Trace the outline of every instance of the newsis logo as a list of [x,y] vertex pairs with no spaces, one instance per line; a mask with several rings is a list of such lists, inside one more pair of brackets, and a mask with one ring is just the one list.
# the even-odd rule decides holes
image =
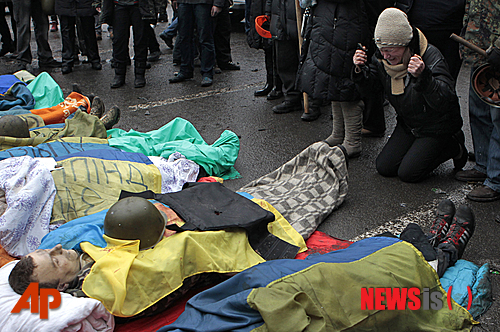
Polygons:
[[[59,307],[61,303],[61,296],[60,292],[56,289],[49,288],[45,288],[39,289],[39,283],[30,283],[30,284],[18,301],[10,313],[19,313],[23,309],[31,309],[31,313],[39,313],[40,319],[48,319],[48,309],[55,309]],[[53,300],[49,302],[49,296],[52,296]]]
[[[406,288],[389,288],[375,287],[373,288],[361,288],[361,310],[417,310],[421,309],[426,310],[439,310],[443,308],[444,303],[441,292],[437,291],[430,292],[428,288],[420,289],[416,287]],[[450,286],[448,290],[447,302],[449,310],[452,310],[452,304],[451,300],[452,286]],[[467,286],[469,300],[467,310],[469,310],[472,302],[472,293],[470,287]]]

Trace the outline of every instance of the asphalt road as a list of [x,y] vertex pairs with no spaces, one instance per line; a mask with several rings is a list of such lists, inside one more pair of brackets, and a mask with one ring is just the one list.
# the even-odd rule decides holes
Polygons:
[[[77,83],[85,94],[92,93],[101,97],[108,108],[116,104],[122,111],[120,121],[117,126],[126,130],[149,131],[160,127],[176,117],[181,117],[191,122],[209,144],[213,143],[225,129],[233,130],[241,139],[241,149],[235,166],[243,178],[224,182],[228,188],[235,190],[247,183],[275,169],[293,157],[309,145],[330,135],[332,126],[328,107],[323,107],[320,119],[311,123],[301,122],[299,112],[277,115],[270,109],[281,101],[271,101],[253,96],[253,91],[263,85],[265,77],[264,52],[248,48],[242,26],[236,26],[232,35],[233,60],[241,65],[241,71],[225,71],[215,76],[213,86],[206,88],[200,87],[201,76],[197,71],[193,80],[177,84],[169,84],[168,80],[179,68],[172,65],[172,53],[160,39],[162,57],[146,73],[147,85],[142,89],[134,89],[133,84],[133,68],[128,69],[126,85],[119,89],[110,89],[109,85],[113,77],[113,71],[109,63],[111,56],[111,42],[104,27],[103,39],[99,44],[103,65],[103,71],[92,71],[88,63],[75,67],[73,73],[63,76],[58,68],[49,72],[62,88],[65,95],[71,92],[73,83]],[[363,138],[363,155],[349,162],[349,191],[345,202],[324,221],[319,230],[341,239],[359,239],[388,229],[398,234],[409,222],[417,222],[427,230],[432,220],[436,205],[442,198],[449,198],[457,204],[468,204],[475,212],[477,227],[463,258],[480,265],[489,263],[493,271],[500,271],[500,201],[489,203],[474,203],[464,197],[474,186],[454,180],[452,161],[442,164],[427,180],[417,184],[403,183],[396,178],[383,178],[376,173],[374,162],[376,157],[394,126],[395,118],[393,110],[389,107],[385,110],[389,130],[384,138]],[[496,300],[499,295],[500,274],[491,274],[494,302],[488,312],[479,319],[481,323],[474,331],[500,331],[500,305]],[[467,113],[468,85],[469,70],[463,68],[457,84],[465,125],[466,145],[472,149]],[[61,41],[59,31],[50,33],[50,43],[56,59],[61,60]],[[0,60],[0,74],[11,73],[11,62],[4,58]],[[35,59],[29,68],[36,76],[40,71]],[[168,24],[160,23],[156,28],[157,33],[161,32]],[[36,60],[36,44],[32,42],[33,54]],[[466,167],[473,165],[470,161]]]

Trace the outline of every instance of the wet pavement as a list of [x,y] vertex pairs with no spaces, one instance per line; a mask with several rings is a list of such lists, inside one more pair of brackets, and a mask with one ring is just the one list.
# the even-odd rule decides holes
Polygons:
[[[181,117],[191,122],[209,144],[213,143],[225,129],[233,130],[241,138],[241,149],[235,166],[243,178],[224,182],[227,187],[234,190],[282,165],[312,143],[325,138],[330,134],[332,126],[328,107],[322,107],[323,114],[318,120],[310,123],[301,121],[299,112],[277,115],[271,111],[271,107],[281,102],[253,96],[253,91],[264,85],[265,73],[263,51],[248,48],[242,25],[235,27],[232,37],[233,60],[241,65],[241,71],[225,71],[215,76],[213,86],[205,88],[200,87],[201,75],[196,67],[194,80],[169,85],[168,80],[179,69],[172,62],[172,51],[158,38],[162,53],[161,59],[153,64],[146,74],[147,86],[139,90],[133,87],[133,68],[128,68],[126,86],[118,89],[110,89],[109,85],[113,77],[113,71],[109,62],[111,55],[111,41],[103,27],[103,40],[98,42],[103,63],[103,71],[93,71],[88,63],[76,66],[71,74],[62,75],[59,68],[48,71],[67,95],[71,92],[73,83],[77,83],[84,94],[94,94],[100,96],[108,108],[116,104],[122,111],[118,127],[127,130],[149,131],[160,127],[176,117]],[[493,271],[500,271],[500,201],[489,203],[478,203],[467,200],[465,196],[474,186],[454,180],[452,161],[445,162],[426,180],[417,184],[403,183],[396,178],[384,178],[378,175],[375,169],[375,159],[395,124],[395,113],[387,106],[386,113],[388,131],[384,138],[363,138],[363,152],[360,157],[349,161],[349,191],[345,202],[320,225],[319,230],[341,239],[358,239],[388,230],[398,233],[410,222],[420,223],[426,231],[432,221],[436,205],[442,198],[449,198],[457,204],[466,204],[472,208],[476,217],[476,229],[463,257],[479,265],[489,263]],[[499,294],[500,274],[492,274],[494,304],[485,315],[478,320],[482,323],[474,331],[499,331],[500,305],[496,300]],[[466,146],[472,150],[472,145],[467,114],[468,82],[469,72],[463,68],[457,84],[465,124]],[[56,59],[61,60],[61,42],[59,32],[50,32],[50,43]],[[0,74],[11,73],[12,63],[4,58],[0,58]],[[29,69],[35,75],[40,72],[36,60]],[[166,27],[167,23],[160,23],[155,29],[158,34]],[[36,59],[36,44],[32,42],[34,59]],[[470,161],[467,168],[473,165]]]

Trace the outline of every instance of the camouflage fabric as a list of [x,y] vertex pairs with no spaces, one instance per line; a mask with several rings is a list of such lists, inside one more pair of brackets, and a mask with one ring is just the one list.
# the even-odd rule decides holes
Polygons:
[[[494,44],[500,45],[500,40],[498,40],[500,36],[500,2],[497,0],[467,0],[466,5],[464,19],[464,28],[463,37],[470,42],[485,50]],[[486,59],[477,53],[465,47],[461,46],[461,50],[462,56],[466,64],[476,66],[486,63]]]

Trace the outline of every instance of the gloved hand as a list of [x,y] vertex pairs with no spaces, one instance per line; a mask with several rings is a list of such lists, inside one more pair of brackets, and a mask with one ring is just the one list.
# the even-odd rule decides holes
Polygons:
[[500,72],[500,49],[496,47],[492,47],[489,51],[488,49],[488,56],[487,60],[490,65],[492,66],[495,71]]

